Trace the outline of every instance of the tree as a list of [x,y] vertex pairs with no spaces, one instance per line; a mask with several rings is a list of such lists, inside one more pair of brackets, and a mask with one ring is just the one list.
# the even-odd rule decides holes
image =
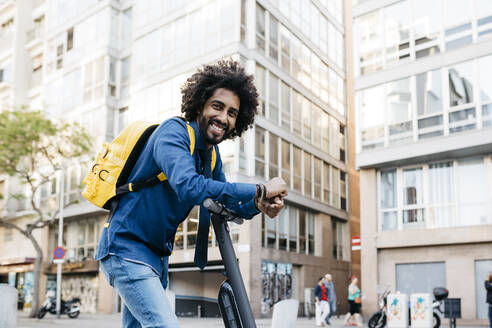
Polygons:
[[[30,214],[28,215],[30,223],[24,226],[10,222],[13,217],[4,216],[0,215],[0,226],[17,230],[31,242],[36,252],[34,271],[33,299],[30,317],[34,317],[38,309],[39,287],[43,258],[43,251],[33,234],[33,230],[40,229],[55,224],[59,210],[51,210],[41,207],[36,200],[37,195],[42,186],[48,183],[57,170],[63,169],[63,164],[87,153],[90,149],[90,138],[77,123],[56,123],[46,118],[41,111],[32,111],[25,109],[5,111],[0,113],[0,174],[6,174],[12,177],[16,177],[22,184],[27,185],[28,195],[9,195],[18,199],[24,197],[28,198]],[[72,204],[64,204],[68,206]]]

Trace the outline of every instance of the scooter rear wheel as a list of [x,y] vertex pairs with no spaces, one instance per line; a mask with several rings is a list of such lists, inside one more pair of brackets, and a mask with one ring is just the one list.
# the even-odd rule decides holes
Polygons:
[[434,323],[433,327],[435,328],[439,328],[440,326],[440,319],[439,315],[437,315],[434,311],[433,316],[433,323]]
[[68,313],[68,317],[73,319],[78,317],[80,313],[80,311],[76,311],[74,312],[70,312]]

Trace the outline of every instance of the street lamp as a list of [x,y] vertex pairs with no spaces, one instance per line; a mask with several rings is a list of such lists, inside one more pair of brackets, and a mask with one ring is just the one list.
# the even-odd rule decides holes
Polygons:
[[[60,169],[61,181],[60,193],[59,210],[59,216],[58,247],[61,247],[63,242],[63,219],[64,197],[64,173],[63,169]],[[57,277],[56,300],[56,315],[58,319],[60,318],[61,298],[61,289],[62,267],[63,259],[57,260]]]

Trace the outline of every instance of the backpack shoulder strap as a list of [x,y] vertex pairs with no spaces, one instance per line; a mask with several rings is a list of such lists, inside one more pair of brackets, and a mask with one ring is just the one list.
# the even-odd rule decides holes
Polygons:
[[[193,155],[195,147],[196,140],[195,138],[195,134],[194,130],[192,126],[186,122],[187,131],[189,136],[190,142],[190,154]],[[157,176],[158,181],[163,181],[167,180],[167,178],[163,172],[160,172]]]
[[217,157],[216,150],[216,146],[214,145],[212,150],[211,167],[212,172],[213,172],[216,164]]

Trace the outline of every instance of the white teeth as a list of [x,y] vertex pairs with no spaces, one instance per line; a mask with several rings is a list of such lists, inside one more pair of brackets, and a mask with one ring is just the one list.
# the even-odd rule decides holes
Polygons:
[[218,131],[224,131],[224,128],[220,127],[215,124],[212,123],[211,126],[212,128]]

